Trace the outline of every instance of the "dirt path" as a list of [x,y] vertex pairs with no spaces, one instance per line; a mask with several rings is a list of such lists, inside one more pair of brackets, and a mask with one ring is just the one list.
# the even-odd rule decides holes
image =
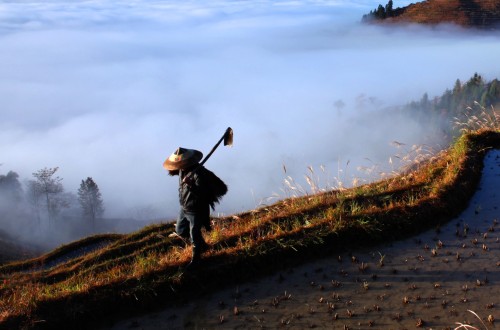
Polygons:
[[[180,307],[171,308],[118,322],[110,329],[253,329],[266,328],[303,329],[307,328],[332,329],[454,329],[460,325],[456,322],[471,324],[480,329],[495,329],[500,327],[493,320],[500,320],[500,151],[495,150],[488,153],[480,186],[466,211],[459,217],[440,229],[432,230],[410,239],[359,251],[354,251],[293,268],[259,280],[223,290]],[[481,317],[484,324],[473,314],[469,310],[473,311]]]

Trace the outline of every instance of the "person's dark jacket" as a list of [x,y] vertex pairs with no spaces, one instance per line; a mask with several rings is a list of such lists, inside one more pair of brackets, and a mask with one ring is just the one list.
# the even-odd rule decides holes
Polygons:
[[208,183],[205,179],[206,175],[205,171],[207,171],[204,167],[200,167],[198,170],[189,176],[189,180],[186,183],[182,180],[192,171],[188,170],[181,171],[179,178],[179,201],[181,206],[185,212],[196,212],[206,210],[209,204],[208,199],[209,190],[208,189]]
[[[201,212],[206,211],[209,205],[213,208],[215,203],[218,203],[220,199],[227,191],[227,186],[215,174],[204,167],[200,165],[193,174],[188,174],[195,168],[188,169],[181,171],[179,178],[179,200],[181,206],[185,212]],[[185,182],[184,178],[189,175],[189,180]]]

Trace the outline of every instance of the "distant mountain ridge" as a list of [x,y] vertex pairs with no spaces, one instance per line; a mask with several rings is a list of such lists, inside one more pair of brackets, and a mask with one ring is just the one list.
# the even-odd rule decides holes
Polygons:
[[500,28],[500,0],[429,0],[416,3],[400,8],[393,8],[393,1],[391,0],[385,6],[379,5],[378,8],[363,16],[363,22],[379,22],[414,23],[435,25],[443,23],[447,23],[459,25],[465,27],[474,27],[484,29],[496,29]]

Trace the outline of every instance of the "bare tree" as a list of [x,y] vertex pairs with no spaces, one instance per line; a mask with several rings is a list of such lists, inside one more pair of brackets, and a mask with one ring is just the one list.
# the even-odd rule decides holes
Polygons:
[[62,179],[58,176],[54,176],[58,169],[58,167],[53,168],[44,168],[33,173],[33,175],[36,179],[29,185],[32,194],[38,194],[37,198],[39,203],[44,203],[46,208],[49,223],[49,227],[53,225],[56,218],[62,207],[67,207],[66,201],[61,196],[61,194],[64,190],[62,183],[61,184]]

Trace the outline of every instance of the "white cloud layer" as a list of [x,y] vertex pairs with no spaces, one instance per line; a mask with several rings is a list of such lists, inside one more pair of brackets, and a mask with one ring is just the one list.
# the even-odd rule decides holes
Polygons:
[[[207,153],[229,125],[235,130],[235,144],[232,149],[220,148],[205,165],[230,185],[229,193],[217,210],[224,213],[233,213],[250,209],[282,187],[284,163],[290,176],[299,179],[306,173],[308,165],[325,165],[333,177],[338,176],[337,167],[349,161],[353,163],[341,174],[347,182],[357,175],[355,165],[386,162],[397,151],[389,144],[395,140],[409,144],[428,142],[430,132],[405,118],[388,116],[370,106],[370,97],[375,97],[378,107],[387,107],[419,99],[426,92],[433,97],[452,87],[456,79],[466,80],[476,72],[491,80],[500,75],[497,59],[500,49],[499,34],[465,31],[450,27],[378,27],[360,25],[361,16],[377,6],[379,1],[94,1],[5,1],[0,4],[0,140],[2,173],[13,170],[26,180],[39,168],[59,166],[66,190],[76,192],[81,180],[91,175],[100,187],[109,216],[128,216],[132,208],[150,205],[157,210],[157,216],[171,218],[177,213],[177,180],[168,176],[161,166],[164,159],[179,146],[195,148]],[[346,107],[340,110],[334,105],[340,99]],[[410,1],[395,1],[395,6],[406,6]]]

